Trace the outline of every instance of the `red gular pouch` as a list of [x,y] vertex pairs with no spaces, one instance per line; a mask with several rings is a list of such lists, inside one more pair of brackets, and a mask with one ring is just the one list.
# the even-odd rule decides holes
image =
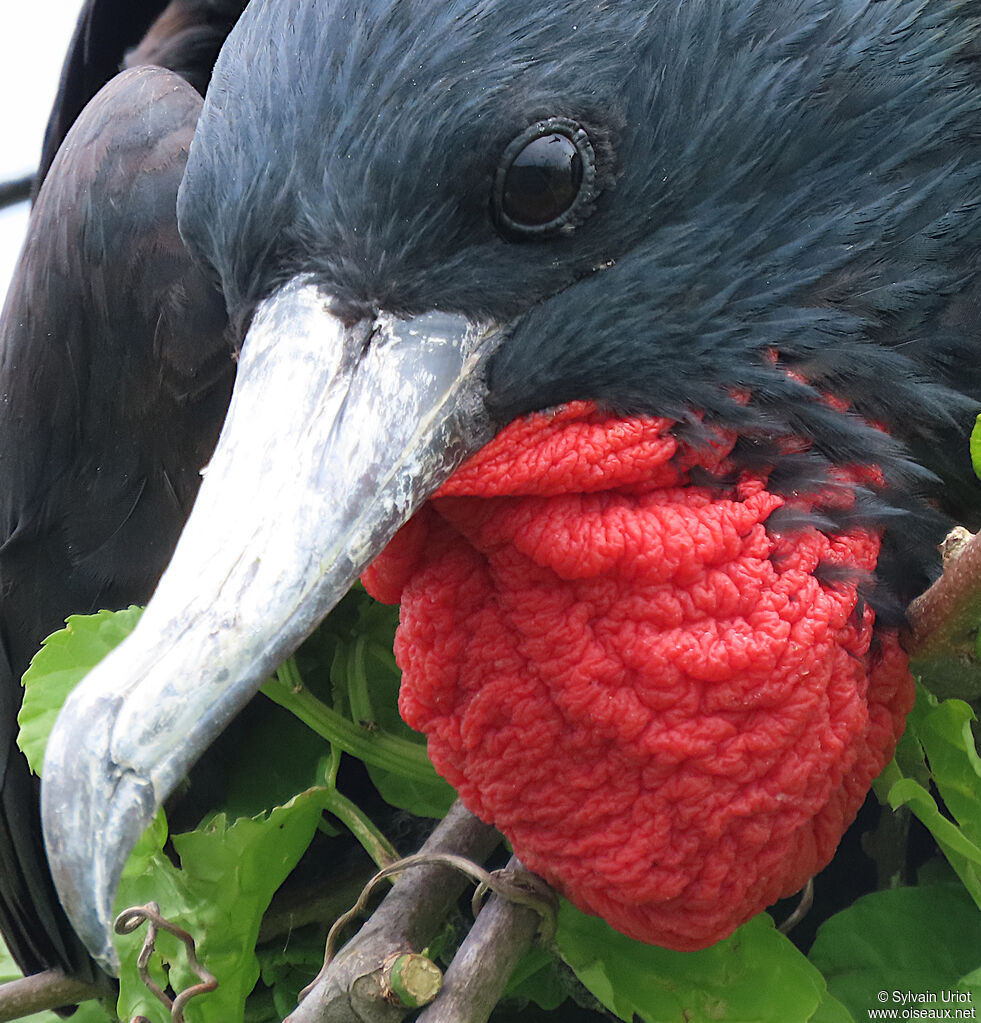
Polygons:
[[[407,722],[427,735],[430,758],[473,812],[505,833],[521,860],[576,904],[634,939],[684,951],[707,947],[779,898],[793,893],[827,863],[875,777],[891,757],[913,699],[912,679],[894,630],[879,630],[872,648],[874,616],[847,575],[866,576],[876,568],[881,537],[861,528],[828,536],[806,525],[784,536],[767,530],[766,521],[787,499],[768,491],[766,474],[742,474],[735,485],[709,487],[689,482],[692,468],[723,478],[735,437],[721,433],[713,447],[687,448],[671,433],[672,421],[651,417],[615,418],[586,402],[513,422],[466,464],[399,533],[363,577],[367,589],[381,601],[402,603],[395,650],[403,675],[399,709]],[[794,508],[806,511],[818,498],[794,498]]]

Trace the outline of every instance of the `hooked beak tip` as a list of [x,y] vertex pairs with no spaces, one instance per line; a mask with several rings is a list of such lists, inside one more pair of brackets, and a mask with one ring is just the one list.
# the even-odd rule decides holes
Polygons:
[[[42,814],[46,847],[52,874],[70,922],[98,964],[111,975],[118,975],[119,962],[112,940],[113,901],[128,855],[157,811],[153,784],[131,769],[118,767],[107,754],[85,766],[85,757],[78,757],[86,737],[103,729],[88,716],[72,714],[52,732],[45,764],[45,776],[74,778],[74,784],[42,785]],[[110,725],[112,704],[103,704],[101,726]]]

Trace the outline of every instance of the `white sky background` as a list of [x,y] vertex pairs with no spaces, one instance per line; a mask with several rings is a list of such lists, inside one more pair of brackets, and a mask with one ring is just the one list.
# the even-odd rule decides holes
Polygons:
[[[34,0],[26,4],[18,0],[0,0],[0,181],[5,181],[36,170],[46,121],[55,93],[62,63],[83,0]],[[0,211],[0,296],[4,296],[22,244],[27,218],[27,204]]]

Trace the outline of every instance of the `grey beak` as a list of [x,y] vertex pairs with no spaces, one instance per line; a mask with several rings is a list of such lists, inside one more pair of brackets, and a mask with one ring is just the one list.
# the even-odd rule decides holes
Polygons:
[[214,456],[171,564],[134,633],[86,677],[67,702],[48,741],[42,790],[42,817],[51,870],[68,916],[96,959],[112,973],[119,969],[110,933],[114,894],[127,856],[159,807],[196,760],[279,664],[318,624],[399,528],[464,459],[490,439],[493,430],[484,406],[483,364],[499,342],[499,332],[455,316],[433,313],[402,321],[386,317],[347,326],[330,313],[329,300],[307,281],[298,278],[261,305],[243,346],[231,407]]

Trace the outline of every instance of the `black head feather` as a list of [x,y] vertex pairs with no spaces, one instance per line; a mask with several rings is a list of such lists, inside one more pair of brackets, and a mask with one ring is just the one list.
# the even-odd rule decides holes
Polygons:
[[[734,429],[744,439],[734,455],[751,468],[795,436],[811,443],[779,469],[776,485],[788,492],[817,488],[833,465],[876,464],[886,482],[875,495],[860,496],[849,519],[888,531],[883,574],[903,601],[925,583],[942,522],[925,499],[943,501],[938,474],[948,482],[951,510],[964,516],[976,491],[965,454],[950,454],[979,407],[981,368],[972,356],[977,330],[981,90],[977,62],[981,7],[965,0],[926,5],[912,0],[748,0],[740,3],[556,2],[543,7],[510,0],[349,4],[272,0],[250,4],[217,67],[182,189],[181,224],[186,240],[219,274],[231,309],[240,317],[289,276],[311,273],[351,317],[381,309],[404,314],[436,308],[513,323],[489,370],[490,410],[501,423],[525,412],[584,397],[623,411],[642,411]],[[552,237],[517,242],[496,230],[491,194],[501,155],[529,125],[544,117],[568,118],[588,131],[597,155],[598,194],[578,227]]]

